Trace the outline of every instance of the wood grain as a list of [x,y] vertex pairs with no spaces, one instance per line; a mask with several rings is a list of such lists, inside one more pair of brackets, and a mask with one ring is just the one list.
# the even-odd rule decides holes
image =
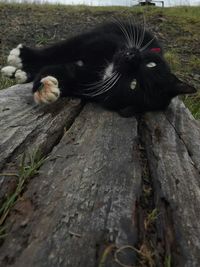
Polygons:
[[[102,253],[108,246],[112,244],[118,247],[125,245],[135,245],[137,241],[136,202],[139,192],[141,181],[141,169],[138,156],[137,125],[135,118],[125,119],[116,114],[91,105],[87,105],[76,120],[70,129],[55,148],[46,162],[41,169],[41,174],[30,183],[29,188],[23,197],[27,202],[31,200],[33,211],[22,216],[18,215],[13,217],[11,238],[8,237],[1,248],[0,261],[9,264],[4,260],[15,258],[16,262],[12,266],[96,266],[97,262],[101,260]],[[123,259],[130,264],[135,261],[135,255],[130,252]],[[118,266],[114,261],[110,260],[106,266]],[[25,228],[21,227],[23,220],[27,220]]]
[[[119,266],[114,257],[115,249],[131,246],[140,250],[144,244],[140,237],[145,237],[154,248],[153,265],[145,264],[140,266],[155,266],[200,267],[200,261],[200,159],[200,126],[180,100],[174,99],[166,112],[160,112],[148,113],[140,118],[123,118],[114,112],[107,111],[94,104],[86,104],[80,113],[82,106],[79,100],[61,100],[53,105],[38,107],[32,102],[31,85],[20,85],[0,92],[0,166],[1,170],[9,170],[10,163],[16,163],[16,158],[24,152],[27,148],[32,149],[36,146],[42,149],[42,153],[49,156],[40,169],[40,173],[30,181],[24,193],[15,205],[5,223],[8,234],[0,248],[0,266],[25,267],[55,267],[115,267]],[[124,264],[132,266],[138,265],[139,254],[130,249],[126,249],[119,256],[119,260]],[[157,216],[151,233],[145,233],[145,221],[152,209],[157,210]],[[7,190],[4,184],[8,177],[0,177],[1,185],[0,195]],[[148,188],[153,200],[145,196],[144,186],[148,182]],[[145,180],[145,168],[147,168],[148,181]],[[141,199],[146,202],[143,208]],[[152,205],[147,206],[150,200]]]

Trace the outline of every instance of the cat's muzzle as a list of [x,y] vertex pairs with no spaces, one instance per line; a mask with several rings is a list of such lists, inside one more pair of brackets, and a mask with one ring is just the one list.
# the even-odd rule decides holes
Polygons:
[[135,58],[139,58],[140,54],[139,50],[133,47],[134,48],[130,48],[125,51],[125,57],[129,60],[131,60]]

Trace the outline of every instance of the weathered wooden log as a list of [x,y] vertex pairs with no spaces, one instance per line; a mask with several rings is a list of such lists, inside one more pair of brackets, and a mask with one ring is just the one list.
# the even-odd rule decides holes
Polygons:
[[[200,233],[199,154],[199,144],[200,130],[199,123],[195,121],[182,103],[177,98],[170,106],[166,112],[148,113],[140,119],[132,118],[122,118],[116,113],[107,111],[93,104],[86,105],[66,132],[52,143],[54,148],[40,169],[40,174],[34,177],[29,183],[22,197],[18,200],[5,224],[9,232],[0,248],[0,266],[26,267],[59,266],[79,267],[86,266],[115,267],[120,266],[119,261],[125,265],[135,266],[139,262],[145,266],[162,266],[199,267]],[[32,104],[28,105],[25,99],[30,99],[29,91],[24,91],[26,86],[20,86],[19,91],[20,97],[14,101],[21,105],[19,115],[23,110],[23,106],[29,106],[26,113],[29,122],[37,126],[37,118],[48,116],[51,123],[55,117],[49,115],[58,108],[57,104],[46,107],[36,107]],[[32,136],[20,142],[21,148],[11,152],[9,157],[3,157],[3,164],[14,161],[19,150],[20,154],[25,148],[27,140],[31,143],[32,139],[36,146],[40,140],[40,133],[44,135],[44,127],[48,127],[41,122],[40,127]],[[52,131],[58,126],[62,134],[65,125],[62,121],[75,111],[75,117],[80,109],[80,104],[64,106],[64,101],[62,107],[53,114],[65,114]],[[17,115],[16,124],[11,119],[13,114],[17,114],[18,104],[12,112],[5,116],[3,126],[11,122],[26,129],[26,118],[20,120]],[[154,203],[146,209],[153,211],[157,210],[154,227],[149,226],[152,221],[150,214],[144,218],[144,210],[149,201]],[[148,251],[144,239],[150,243],[154,250]],[[49,142],[47,138],[42,148],[45,152]],[[155,200],[147,199],[150,191]],[[10,97],[15,94],[13,87],[10,91]],[[149,186],[148,190],[143,190],[146,182]],[[145,176],[147,166],[148,181]],[[143,163],[148,159],[148,166]],[[155,237],[151,241],[152,232]],[[116,254],[119,248],[121,253]],[[15,135],[12,140],[14,144]]]

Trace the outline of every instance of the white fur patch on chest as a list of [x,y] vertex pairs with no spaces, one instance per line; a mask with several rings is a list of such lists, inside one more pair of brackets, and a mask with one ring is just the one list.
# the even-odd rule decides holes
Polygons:
[[109,63],[109,64],[105,69],[103,76],[103,80],[105,80],[110,77],[111,77],[113,73],[114,65],[113,63]]

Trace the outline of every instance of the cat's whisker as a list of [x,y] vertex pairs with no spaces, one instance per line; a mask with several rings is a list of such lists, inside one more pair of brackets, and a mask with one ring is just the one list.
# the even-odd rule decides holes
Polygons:
[[112,89],[115,84],[116,84],[119,79],[120,79],[121,75],[117,73],[114,77],[113,76],[109,83],[103,86],[103,87],[96,91],[89,93],[83,94],[84,96],[93,97],[101,95]]
[[144,36],[143,38],[144,32],[144,27],[142,27],[138,24],[137,23],[138,33],[138,37],[136,47],[137,45],[137,49],[139,49],[143,40]]
[[108,77],[104,80],[101,80],[93,83],[85,84],[83,85],[89,87],[84,89],[86,91],[93,90],[98,87],[102,86],[108,82],[109,82],[109,80],[113,78],[113,75],[114,77],[117,73],[116,71],[112,73],[110,77]]
[[110,85],[110,84],[117,74],[116,72],[115,75],[113,75],[108,79],[105,81],[100,81],[100,83],[99,83],[95,86],[88,88],[83,91],[91,91],[91,93],[89,92],[87,93],[89,94],[95,93],[101,91],[106,87]]
[[105,90],[104,89],[104,93],[108,91],[113,88],[118,81],[121,77],[121,74],[118,74],[113,82],[113,84],[111,84],[111,86]]
[[138,48],[139,36],[139,26],[137,22],[136,27],[136,33],[137,31],[136,38],[136,48]]
[[143,25],[142,30],[143,28],[142,32],[142,36],[141,34],[139,45],[138,43],[138,48],[139,50],[141,46],[144,40],[144,39],[146,28],[145,24],[146,25],[145,17],[143,15]]
[[124,26],[119,20],[115,19],[114,21],[118,26],[124,35],[127,42],[127,45],[129,49],[132,45],[130,37],[125,27]]
[[147,44],[143,46],[140,50],[141,53],[143,51],[154,41],[155,37],[154,37],[147,43],[145,43]]
[[129,17],[128,22],[129,32],[131,41],[131,45],[130,48],[135,47],[135,39],[134,24],[132,23],[132,19],[130,18]]
[[110,87],[110,85],[115,78],[116,78],[117,74],[116,74],[110,78],[108,82],[107,80],[107,83],[103,85],[102,83],[102,86],[97,90],[100,91],[104,91],[109,85]]
[[106,84],[99,89],[98,92],[102,92],[103,93],[107,91],[115,80],[119,74],[117,74],[113,77],[112,78],[109,82],[109,83]]
[[133,47],[135,47],[135,31],[133,31],[134,27],[134,23],[133,25],[132,20],[133,19],[129,18],[129,25],[130,31],[130,35],[132,46]]
[[119,25],[120,28],[124,34],[127,40],[127,47],[130,48],[131,46],[131,40],[128,32],[127,31],[127,30],[122,23],[121,25]]
[[135,17],[132,22],[134,33],[134,47],[136,47],[136,29],[135,25],[136,25],[135,21]]
[[119,75],[115,77],[116,78],[112,80],[112,82],[109,87],[106,88],[99,93],[95,95],[97,96],[98,95],[99,95],[103,94],[112,89],[116,83],[117,83],[121,76],[122,75]]

